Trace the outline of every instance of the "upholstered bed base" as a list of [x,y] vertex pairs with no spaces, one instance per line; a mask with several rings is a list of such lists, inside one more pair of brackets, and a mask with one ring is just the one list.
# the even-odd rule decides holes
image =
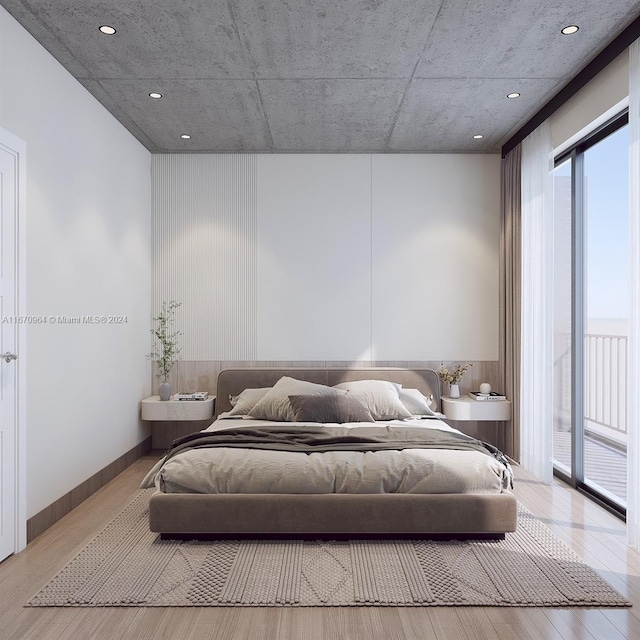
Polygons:
[[[517,502],[511,494],[213,494],[156,493],[150,500],[150,529],[167,537],[293,536],[343,537],[378,536],[449,537],[499,537],[506,532],[515,531],[517,520]],[[273,385],[283,375],[330,385],[347,380],[380,379],[396,382],[434,396],[434,409],[440,406],[439,380],[435,371],[370,368],[344,369],[251,369],[223,370],[218,377],[216,414],[231,409],[228,398],[246,389]]]
[[218,494],[214,495],[192,494],[169,494],[157,493],[150,499],[150,529],[155,532],[197,536],[203,534],[259,534],[336,536],[359,535],[439,536],[444,535],[502,534],[516,529],[516,501],[513,495],[506,493],[494,495],[454,494],[419,495],[413,494],[313,494],[309,495],[293,494]]

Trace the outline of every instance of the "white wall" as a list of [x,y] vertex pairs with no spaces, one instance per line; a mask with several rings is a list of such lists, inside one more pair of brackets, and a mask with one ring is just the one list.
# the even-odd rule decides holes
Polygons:
[[28,518],[38,512],[143,440],[149,432],[138,420],[138,401],[150,391],[150,367],[145,355],[149,349],[151,266],[151,156],[108,112],[0,7],[0,125],[27,142],[27,310],[30,315],[47,316],[109,315],[126,316],[126,324],[45,324],[29,326],[27,338],[27,450]]
[[629,96],[629,59],[628,50],[621,54],[551,116],[552,143],[555,148],[581,132],[604,114]]
[[500,161],[498,156],[476,155],[394,155],[373,156],[373,213],[372,223],[373,239],[373,351],[375,360],[498,360],[499,212]]
[[[237,156],[154,156],[154,247],[155,307],[163,300],[180,299],[185,360],[334,361],[371,360],[498,360],[499,155],[279,155],[256,155],[239,165]],[[223,330],[227,338],[221,343],[213,336]],[[242,341],[232,334],[236,325]]]
[[314,155],[266,155],[258,157],[257,202],[258,227],[257,240],[257,331],[257,359],[305,361],[322,360],[371,360],[371,157],[367,155]]

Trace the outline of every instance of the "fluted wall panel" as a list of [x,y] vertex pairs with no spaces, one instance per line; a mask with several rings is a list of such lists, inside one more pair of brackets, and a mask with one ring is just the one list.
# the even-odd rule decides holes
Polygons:
[[256,156],[244,154],[208,155],[167,155],[153,155],[153,250],[154,272],[153,309],[157,314],[163,301],[175,300],[182,303],[177,312],[177,325],[183,334],[180,342],[183,360],[253,360],[256,353]]

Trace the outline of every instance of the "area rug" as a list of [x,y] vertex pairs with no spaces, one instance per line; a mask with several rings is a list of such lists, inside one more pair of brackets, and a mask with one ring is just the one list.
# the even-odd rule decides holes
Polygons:
[[521,508],[517,532],[499,541],[436,541],[402,540],[306,541],[297,540],[265,541],[164,541],[148,530],[148,502],[150,491],[143,492],[29,602],[28,606],[457,606],[620,607],[631,604],[586,565],[540,521]]

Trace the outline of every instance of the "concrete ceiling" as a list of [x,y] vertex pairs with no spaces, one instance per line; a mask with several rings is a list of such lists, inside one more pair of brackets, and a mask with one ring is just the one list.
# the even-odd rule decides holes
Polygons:
[[[91,92],[117,119],[152,152],[272,152],[277,153],[498,152],[505,141],[640,14],[638,0],[40,0],[0,0],[1,4]],[[574,23],[581,29],[572,36],[561,35],[560,29]],[[101,34],[97,27],[106,24],[118,29],[114,37]],[[519,99],[506,99],[507,92],[521,92]],[[148,97],[153,90],[164,95],[159,101]],[[179,138],[183,132],[191,135],[190,141]],[[482,141],[471,138],[480,132]]]

